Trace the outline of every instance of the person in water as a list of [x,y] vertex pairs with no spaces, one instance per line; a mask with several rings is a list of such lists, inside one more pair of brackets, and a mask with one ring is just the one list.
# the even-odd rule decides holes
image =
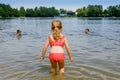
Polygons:
[[89,34],[89,29],[87,27],[84,32],[87,34]]
[[61,33],[63,28],[62,27],[62,22],[59,20],[54,20],[51,24],[51,28],[52,32],[48,37],[46,41],[42,50],[42,54],[40,58],[40,61],[43,61],[44,60],[46,51],[49,45],[50,45],[50,49],[49,58],[51,65],[51,72],[54,74],[56,74],[57,68],[57,63],[59,67],[59,72],[60,74],[64,74],[65,59],[64,49],[63,51],[64,45],[65,47],[67,52],[70,60],[72,62],[74,62],[74,60],[72,56],[70,48],[68,43],[67,40],[66,36]]
[[16,33],[17,38],[20,39],[22,35],[22,32],[18,29]]

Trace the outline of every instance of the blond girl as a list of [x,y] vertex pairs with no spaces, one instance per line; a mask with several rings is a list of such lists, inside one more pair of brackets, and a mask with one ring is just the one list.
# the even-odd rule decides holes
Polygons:
[[64,70],[65,58],[64,50],[63,49],[65,45],[65,47],[67,52],[70,60],[71,62],[75,62],[74,61],[72,57],[71,51],[69,45],[65,36],[61,33],[63,28],[62,29],[62,24],[60,20],[54,20],[51,24],[51,26],[52,34],[48,36],[48,39],[46,41],[42,50],[42,54],[40,58],[40,61],[44,60],[45,54],[48,47],[50,44],[50,49],[49,58],[51,65],[51,72],[56,74],[57,66],[58,64],[59,68],[59,72],[60,74],[64,74]]

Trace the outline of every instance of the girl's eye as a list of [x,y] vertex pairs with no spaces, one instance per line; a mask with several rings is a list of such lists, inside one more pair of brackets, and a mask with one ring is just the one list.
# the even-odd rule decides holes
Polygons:
[[58,29],[61,29],[61,26],[57,26]]
[[52,29],[53,30],[56,28],[53,26]]

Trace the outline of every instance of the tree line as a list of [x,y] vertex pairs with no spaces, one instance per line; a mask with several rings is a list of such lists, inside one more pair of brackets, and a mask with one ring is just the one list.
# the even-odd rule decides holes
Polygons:
[[120,5],[110,6],[106,8],[108,9],[104,9],[104,11],[102,5],[87,5],[89,6],[77,9],[77,16],[80,17],[120,17]]
[[[61,14],[66,14],[67,12],[67,10],[63,9],[59,9],[59,10],[54,7],[50,7],[48,8],[49,7],[44,7],[42,6],[33,8],[29,8],[25,9],[22,5],[19,9],[17,8],[13,8],[8,4],[0,4],[0,18],[5,17],[50,17],[59,16]],[[86,7],[79,8],[76,10],[77,14],[76,16],[79,17],[120,17],[120,5],[110,6],[109,5],[106,10],[105,8],[104,11],[102,5],[89,5]]]
[[51,7],[49,8],[41,6],[42,7],[36,7],[33,9],[34,8],[29,8],[25,9],[22,5],[20,8],[21,9],[16,8],[12,8],[8,3],[8,5],[4,4],[0,4],[0,17],[51,17],[58,16],[59,15],[59,11],[56,9],[54,8],[56,7]]

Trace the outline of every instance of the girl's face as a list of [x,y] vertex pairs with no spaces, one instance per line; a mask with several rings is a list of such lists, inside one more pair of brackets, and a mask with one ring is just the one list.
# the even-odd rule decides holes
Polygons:
[[55,30],[53,29],[58,28],[60,31],[62,28],[62,27],[60,23],[61,22],[53,22],[52,30]]

